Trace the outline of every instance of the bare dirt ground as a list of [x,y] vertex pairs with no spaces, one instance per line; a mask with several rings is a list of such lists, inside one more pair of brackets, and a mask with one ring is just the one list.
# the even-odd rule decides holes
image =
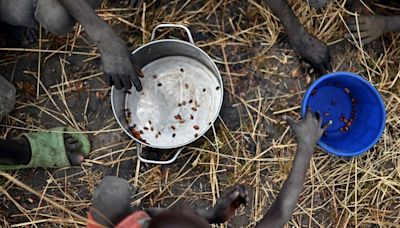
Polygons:
[[[19,136],[22,132],[37,131],[59,126],[70,126],[81,129],[89,135],[92,146],[90,156],[81,166],[62,169],[31,169],[5,173],[0,180],[0,227],[83,227],[95,185],[107,174],[125,178],[141,189],[133,205],[172,207],[185,201],[196,207],[206,207],[215,203],[220,191],[236,183],[243,183],[249,186],[251,194],[251,205],[238,211],[237,216],[220,227],[253,227],[271,204],[290,169],[296,146],[292,133],[282,118],[283,113],[299,119],[299,106],[307,86],[319,76],[293,52],[281,25],[268,8],[257,1],[197,0],[191,1],[146,1],[133,10],[118,2],[105,2],[97,13],[126,40],[132,50],[149,41],[152,29],[159,23],[177,23],[187,25],[193,33],[196,44],[208,53],[218,65],[224,81],[225,98],[220,120],[215,125],[215,132],[211,131],[208,138],[187,147],[176,163],[166,166],[157,166],[140,163],[137,158],[135,143],[121,131],[112,114],[110,102],[110,89],[103,80],[98,50],[78,24],[68,36],[55,37],[42,31],[42,40],[27,49],[12,49],[6,46],[0,49],[0,72],[18,88],[17,107],[0,125],[1,136],[5,138]],[[310,165],[308,178],[289,227],[400,227],[400,125],[399,34],[390,34],[368,46],[353,45],[342,38],[346,30],[343,20],[351,14],[343,9],[344,1],[331,1],[328,6],[318,11],[309,7],[305,1],[291,0],[291,5],[307,30],[330,45],[333,71],[351,71],[362,75],[376,86],[384,98],[387,112],[386,129],[380,142],[366,154],[352,159],[337,158],[317,149]],[[149,152],[147,156],[162,159],[169,153]],[[169,33],[173,37],[184,37],[179,33]],[[397,13],[400,9],[386,9]]]

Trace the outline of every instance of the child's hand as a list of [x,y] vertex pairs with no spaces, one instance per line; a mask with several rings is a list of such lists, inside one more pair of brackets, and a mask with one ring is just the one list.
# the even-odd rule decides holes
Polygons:
[[322,117],[318,114],[314,115],[311,111],[311,109],[307,109],[307,113],[305,119],[299,123],[297,123],[291,118],[287,116],[284,117],[287,122],[293,130],[299,145],[304,146],[310,147],[314,147],[325,131],[332,123],[330,120],[325,126],[321,127],[322,121]]
[[213,223],[223,223],[227,221],[230,217],[234,215],[236,209],[240,207],[243,203],[243,205],[247,205],[249,201],[248,190],[242,185],[236,185],[234,186],[229,188],[223,192],[221,196],[212,210],[213,214]]

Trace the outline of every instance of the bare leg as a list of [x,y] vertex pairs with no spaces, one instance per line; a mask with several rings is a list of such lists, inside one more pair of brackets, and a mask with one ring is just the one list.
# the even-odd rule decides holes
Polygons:
[[34,12],[35,8],[36,0],[0,0],[0,21],[15,27],[10,28],[5,31],[10,38],[11,42],[15,43],[15,45],[22,43],[34,43],[37,39],[37,24],[34,18]]
[[[4,140],[0,139],[0,165],[21,165],[28,164],[31,159],[31,154],[32,154],[30,145],[28,140],[24,137],[17,139],[8,139]],[[83,155],[75,152],[79,151],[81,147],[81,143],[74,138],[69,134],[64,134],[64,143],[67,155],[69,161],[72,166],[81,164],[84,159]]]
[[[56,35],[63,35],[69,32],[71,32],[76,21],[74,19],[68,12],[61,3],[57,0],[38,0],[37,6],[34,14],[36,19],[46,31],[50,32]],[[100,0],[86,0],[93,9],[97,8],[100,4]]]
[[263,0],[267,5],[281,21],[284,26],[294,50],[297,52],[306,60],[318,71],[323,75],[329,67],[329,58],[327,46],[323,43],[314,37],[307,33],[298,20],[291,9],[286,0]]
[[[31,150],[29,141],[24,137],[17,139],[5,139],[7,140],[0,139],[0,164],[13,165],[28,164],[31,159]],[[15,87],[1,76],[0,77],[0,121],[7,114],[13,110],[15,105],[15,96],[16,94]],[[82,147],[81,143],[75,139],[69,134],[64,134],[64,143],[67,154],[68,159],[71,165],[75,165],[79,164],[83,161],[84,157],[74,151],[78,151]]]

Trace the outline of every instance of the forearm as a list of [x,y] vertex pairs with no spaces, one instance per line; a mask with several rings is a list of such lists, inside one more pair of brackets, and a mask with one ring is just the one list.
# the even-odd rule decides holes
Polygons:
[[298,19],[294,14],[293,11],[289,5],[286,0],[263,0],[264,2],[273,12],[280,20],[283,24],[285,28],[285,30],[289,33],[296,33],[304,30]]
[[95,42],[100,48],[107,45],[105,44],[108,37],[115,36],[113,30],[96,14],[94,10],[86,0],[59,0],[60,2],[66,9],[85,29],[91,40]]
[[310,160],[313,154],[314,146],[306,146],[298,145],[295,159],[293,162],[292,168],[289,175],[287,179],[283,185],[276,199],[267,213],[261,221],[259,225],[261,227],[281,227],[285,225],[290,219],[296,207],[298,199],[302,191],[306,175]]
[[214,212],[214,208],[212,206],[211,208],[205,209],[197,209],[196,211],[203,217],[207,220],[209,224],[213,224],[222,223],[225,221],[217,221],[217,219]]
[[384,32],[399,32],[400,30],[400,16],[383,16],[385,20],[385,28]]

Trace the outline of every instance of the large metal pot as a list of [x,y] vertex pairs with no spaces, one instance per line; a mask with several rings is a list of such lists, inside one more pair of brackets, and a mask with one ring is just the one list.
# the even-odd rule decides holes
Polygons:
[[[202,50],[194,45],[192,36],[188,28],[182,25],[166,24],[160,24],[153,30],[150,43],[144,45],[132,52],[133,61],[141,68],[144,76],[142,80],[143,90],[138,93],[133,87],[130,91],[118,90],[113,87],[111,94],[112,109],[117,120],[124,132],[137,142],[137,156],[143,162],[157,164],[169,164],[174,162],[185,146],[200,138],[207,132],[218,116],[222,105],[223,97],[223,83],[217,67],[210,57]],[[142,157],[142,146],[160,149],[177,149],[176,153],[170,160],[164,161],[149,160]],[[165,27],[180,28],[186,32],[189,42],[171,39],[154,40],[157,30]]]

